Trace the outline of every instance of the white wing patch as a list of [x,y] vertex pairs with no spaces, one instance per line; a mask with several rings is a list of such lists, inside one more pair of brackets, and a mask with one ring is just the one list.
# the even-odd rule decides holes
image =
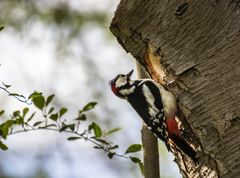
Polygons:
[[144,84],[143,85],[143,93],[149,106],[148,108],[150,116],[154,117],[152,118],[156,117],[157,113],[159,113],[159,110],[155,107],[154,102],[155,101],[154,97],[148,87]]

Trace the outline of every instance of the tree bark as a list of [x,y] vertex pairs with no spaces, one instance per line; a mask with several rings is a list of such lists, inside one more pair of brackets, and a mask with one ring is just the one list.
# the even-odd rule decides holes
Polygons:
[[[159,163],[158,143],[158,141],[156,137],[153,134],[147,127],[143,122],[142,124],[142,128],[141,132],[142,138],[143,156],[144,170],[144,178],[160,178]],[[139,63],[136,60],[137,76],[137,77],[141,79],[144,78],[149,78],[149,76]]]
[[[131,53],[136,59],[149,73],[155,79],[159,78],[158,72],[163,70],[166,76],[164,81],[168,82],[173,81],[173,84],[169,88],[175,95],[178,99],[178,103],[180,118],[187,134],[199,151],[199,165],[195,165],[181,154],[176,154],[176,161],[180,168],[183,177],[221,177],[232,178],[240,176],[240,74],[240,0],[202,0],[194,1],[190,0],[185,3],[186,7],[180,6],[185,1],[173,0],[121,0],[110,28],[112,32],[126,51]],[[159,60],[152,63],[146,60],[145,55],[150,45],[154,53],[153,53]]]

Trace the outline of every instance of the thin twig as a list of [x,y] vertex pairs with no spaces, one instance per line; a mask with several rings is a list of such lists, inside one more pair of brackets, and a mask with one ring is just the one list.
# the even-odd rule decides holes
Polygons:
[[[92,139],[88,137],[84,136],[81,133],[65,130],[61,132],[74,134],[76,135],[83,139],[88,141],[97,146],[103,149],[105,152],[110,153],[111,151],[103,146]],[[29,128],[30,126],[30,129],[24,130],[18,130],[11,133],[8,135],[14,135],[20,133],[35,131],[42,130],[55,131],[59,132],[59,129],[50,128],[46,128],[42,127],[41,129],[41,127],[36,129],[37,128],[34,128],[30,125],[27,123],[23,123],[26,124]],[[120,157],[130,159],[130,156],[127,156],[123,154],[114,153],[114,155]]]
[[33,104],[32,103],[31,101],[24,96],[22,95],[15,95],[9,91],[8,91],[6,87],[4,87],[0,86],[0,89],[6,92],[8,95],[13,97],[19,101],[23,103],[25,103],[29,105]]

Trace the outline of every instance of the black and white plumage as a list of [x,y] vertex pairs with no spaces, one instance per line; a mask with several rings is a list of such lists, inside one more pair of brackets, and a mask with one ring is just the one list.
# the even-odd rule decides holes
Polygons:
[[181,136],[177,123],[175,119],[177,108],[176,100],[173,94],[167,90],[160,84],[150,79],[132,80],[130,78],[133,72],[133,70],[126,75],[122,74],[117,75],[114,79],[110,81],[111,88],[114,94],[119,97],[128,101],[130,104],[144,121],[150,130],[159,138],[166,143],[167,147],[169,151],[169,146],[168,142],[170,138],[183,152],[184,152],[194,160],[195,160],[195,152]]

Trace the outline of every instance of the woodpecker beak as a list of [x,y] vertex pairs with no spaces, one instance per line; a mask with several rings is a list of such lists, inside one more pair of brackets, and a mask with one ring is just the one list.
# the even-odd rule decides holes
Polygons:
[[114,84],[113,83],[113,80],[111,80],[107,83],[110,85]]
[[111,84],[111,86],[116,82],[117,78],[116,76],[115,78],[111,80],[108,82],[110,86]]
[[129,77],[130,78],[134,71],[135,70],[131,70],[127,75],[126,73],[127,77]]

